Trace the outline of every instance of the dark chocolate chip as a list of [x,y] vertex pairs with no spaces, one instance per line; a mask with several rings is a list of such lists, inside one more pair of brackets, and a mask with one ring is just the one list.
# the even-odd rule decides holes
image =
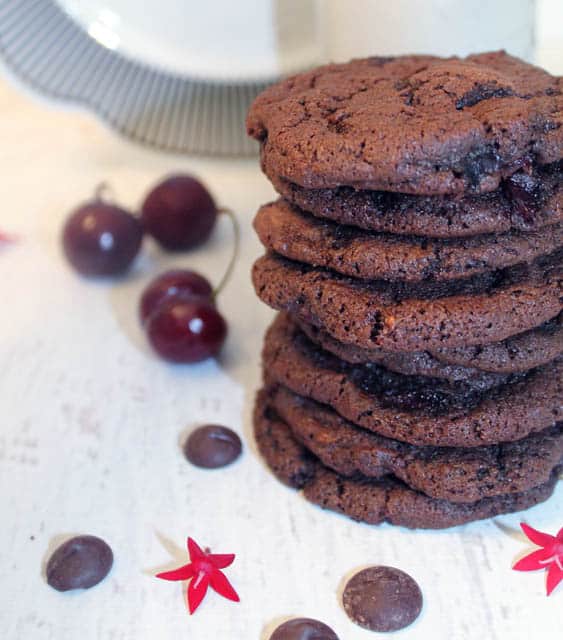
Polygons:
[[58,591],[66,591],[76,589],[87,589],[93,587],[106,577],[113,565],[113,552],[106,542],[95,536],[85,535],[71,538],[56,549],[47,563],[46,574],[48,584]]
[[484,394],[490,390],[470,387],[462,382],[449,383],[437,378],[397,374],[373,363],[340,368],[344,371],[348,371],[350,378],[356,386],[367,394],[377,396],[382,406],[399,408],[410,411],[420,410],[436,416],[459,410],[470,410],[483,401]]
[[187,460],[196,466],[209,469],[222,467],[231,463],[240,456],[242,449],[242,444],[238,435],[230,429],[217,425],[208,425],[199,428],[192,432],[184,445],[184,453]]
[[343,606],[350,619],[361,627],[378,632],[386,632],[399,630],[411,624],[419,616],[422,606],[422,595],[418,584],[407,574],[397,569],[385,566],[376,566],[361,571],[352,577],[346,585],[343,595]]
[[474,106],[480,102],[493,98],[500,98],[514,96],[513,88],[500,86],[495,80],[491,83],[477,83],[472,89],[465,93],[456,101],[455,106],[458,111],[465,108]]
[[302,618],[298,618],[286,622],[276,628],[272,635],[270,636],[270,640],[338,640],[338,638],[332,629],[323,623],[314,619]]
[[458,171],[461,178],[464,174],[470,186],[474,188],[478,187],[482,179],[487,176],[495,173],[499,167],[499,156],[493,148],[483,148],[470,153],[459,166],[454,169],[454,173]]

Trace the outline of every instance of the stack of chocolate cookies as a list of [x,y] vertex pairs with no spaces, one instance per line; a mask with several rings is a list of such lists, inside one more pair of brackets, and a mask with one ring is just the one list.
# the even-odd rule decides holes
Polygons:
[[563,464],[563,192],[563,80],[501,52],[447,59],[425,56],[365,59],[324,67],[288,79],[266,90],[252,105],[247,122],[249,134],[260,141],[262,168],[282,198],[259,209],[254,225],[267,253],[254,264],[253,279],[258,297],[280,312],[266,336],[263,354],[264,384],[255,409],[255,435],[262,455],[279,480],[302,490],[310,501],[368,523],[389,522],[410,527],[442,528],[529,507],[550,497]]

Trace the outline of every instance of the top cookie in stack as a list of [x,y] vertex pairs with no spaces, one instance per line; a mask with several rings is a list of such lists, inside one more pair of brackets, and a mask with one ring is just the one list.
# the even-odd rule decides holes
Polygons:
[[[367,59],[327,66],[280,82],[258,97],[247,116],[248,132],[261,142],[262,167],[282,198],[259,209],[254,225],[268,253],[254,265],[253,279],[259,297],[282,312],[265,339],[264,362],[266,387],[257,406],[256,432],[263,453],[280,478],[304,489],[311,500],[370,522],[386,520],[410,526],[446,526],[531,505],[548,495],[563,454],[561,355],[563,351],[562,308],[563,207],[562,202],[563,112],[562,79],[499,52],[447,59],[425,56]],[[523,483],[514,480],[537,438],[556,438],[555,455],[541,457]],[[442,471],[439,481],[415,481],[404,471],[412,457],[439,460]],[[492,446],[517,441],[521,455],[513,454],[508,465],[498,459],[479,466],[476,461],[490,459]],[[365,464],[350,464],[356,456],[378,461],[370,475]],[[467,476],[463,491],[452,479],[462,473]]]
[[251,106],[247,121],[249,134],[261,142],[264,171],[271,179],[288,181],[305,189],[334,189],[342,186],[420,195],[491,193],[500,186],[501,180],[530,165],[544,166],[560,160],[563,137],[561,126],[562,80],[502,52],[470,56],[464,60],[419,56],[388,58],[370,58],[339,65],[330,65],[289,79],[264,91]]

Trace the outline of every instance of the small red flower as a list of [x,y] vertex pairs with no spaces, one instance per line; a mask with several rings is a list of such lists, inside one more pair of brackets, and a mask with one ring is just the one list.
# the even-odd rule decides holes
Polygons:
[[563,579],[563,527],[556,536],[541,532],[522,522],[520,525],[524,533],[531,542],[541,547],[541,548],[529,554],[517,562],[513,567],[514,570],[523,571],[530,571],[548,568],[546,588],[547,586],[547,595],[550,595],[556,587]]
[[0,245],[3,244],[10,244],[16,241],[16,237],[12,235],[10,235],[4,232],[0,231]]
[[160,573],[155,576],[164,580],[177,581],[190,580],[187,592],[188,607],[190,614],[194,613],[202,601],[206,594],[209,586],[222,596],[232,601],[239,602],[239,597],[221,570],[231,565],[235,558],[235,554],[212,554],[203,551],[192,538],[188,538],[187,546],[191,562],[175,570]]

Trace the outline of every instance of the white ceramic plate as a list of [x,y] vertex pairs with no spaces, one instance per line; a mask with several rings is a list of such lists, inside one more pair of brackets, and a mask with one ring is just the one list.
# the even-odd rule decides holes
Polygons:
[[220,155],[248,155],[256,152],[258,146],[246,136],[244,122],[250,102],[271,81],[284,74],[318,62],[313,34],[316,0],[207,0],[142,0],[0,0],[0,55],[13,72],[33,88],[48,96],[82,105],[93,111],[120,133],[142,143],[171,151]]
[[206,81],[266,81],[316,63],[320,57],[320,40],[317,36],[316,0],[212,0],[205,2],[196,0],[61,0],[57,3],[93,37],[106,47],[117,50],[134,59],[165,70]]

